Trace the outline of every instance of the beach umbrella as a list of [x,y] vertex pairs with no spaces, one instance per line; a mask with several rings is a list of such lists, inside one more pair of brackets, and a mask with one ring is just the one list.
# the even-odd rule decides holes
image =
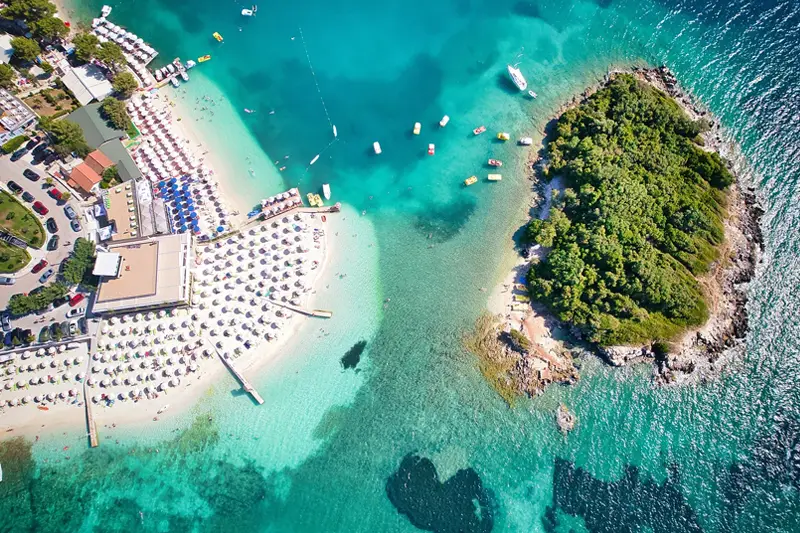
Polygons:
[[33,399],[35,403],[41,403],[43,399],[42,396],[38,395],[35,395]]
[[47,393],[46,395],[46,399],[49,401],[53,401],[55,399],[55,395],[52,393]]

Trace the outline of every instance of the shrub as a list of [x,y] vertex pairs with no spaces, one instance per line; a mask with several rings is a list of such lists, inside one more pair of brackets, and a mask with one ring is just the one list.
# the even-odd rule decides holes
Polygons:
[[5,153],[9,154],[14,152],[19,149],[22,145],[29,140],[29,137],[25,135],[21,135],[13,138],[8,141],[2,145],[2,149]]

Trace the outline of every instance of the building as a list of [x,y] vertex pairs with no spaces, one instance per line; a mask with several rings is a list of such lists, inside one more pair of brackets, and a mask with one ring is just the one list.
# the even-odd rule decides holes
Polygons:
[[95,100],[99,101],[112,94],[113,90],[111,83],[107,78],[103,70],[95,65],[88,63],[77,67],[64,67],[64,74],[61,79],[75,96],[82,106],[84,106]]
[[119,139],[113,139],[100,145],[99,150],[116,166],[118,174],[122,182],[137,181],[143,177],[141,172],[125,147]]
[[179,234],[132,240],[108,246],[106,251],[99,251],[95,271],[100,278],[100,283],[95,295],[92,309],[94,313],[104,314],[127,313],[188,305],[190,296],[190,266],[193,260],[191,238],[190,234]]
[[4,89],[0,89],[0,144],[4,143],[13,138],[24,133],[26,129],[36,121],[36,114],[31,110],[20,100]]
[[0,63],[8,64],[13,56],[13,48],[11,45],[12,35],[6,33],[1,35],[0,36]]
[[102,201],[106,213],[105,220],[99,219],[101,228],[110,226],[111,230],[106,234],[110,240],[116,242],[140,237],[139,226],[138,208],[135,190],[130,182],[104,191]]
[[97,149],[106,142],[115,139],[119,140],[126,137],[126,132],[115,128],[101,115],[101,106],[98,102],[80,108],[69,114],[66,118],[71,121],[77,123],[83,131],[88,146],[93,150]]
[[73,168],[69,174],[68,184],[74,189],[78,189],[89,195],[99,192],[99,185],[102,180],[103,171],[115,164],[100,150],[95,150],[86,157],[84,161]]

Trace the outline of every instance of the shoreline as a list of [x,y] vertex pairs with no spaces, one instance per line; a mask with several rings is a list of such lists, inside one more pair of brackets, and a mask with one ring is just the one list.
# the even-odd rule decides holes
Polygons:
[[[702,135],[705,142],[703,149],[717,152],[724,160],[735,180],[728,190],[728,215],[725,219],[725,239],[722,257],[713,264],[709,274],[697,279],[703,286],[710,303],[710,317],[702,326],[689,329],[673,342],[667,358],[659,361],[648,346],[594,347],[590,350],[613,367],[644,362],[653,364],[654,381],[660,384],[704,382],[714,376],[742,343],[747,334],[746,285],[753,278],[764,247],[759,220],[763,214],[754,188],[746,184],[736,164],[741,158],[734,143],[724,144],[725,135],[718,120],[701,106],[693,96],[683,90],[666,67],[633,67],[627,69],[616,69],[562,105],[546,123],[545,132],[566,111],[581,104],[617,74],[628,73],[666,93],[694,120],[708,118],[712,127]],[[558,320],[542,305],[533,302],[523,311],[515,310],[515,295],[527,295],[527,290],[513,290],[514,285],[525,281],[519,271],[526,271],[530,261],[516,252],[515,266],[492,290],[487,305],[488,312],[504,317],[503,332],[515,326],[524,332],[532,344],[552,352],[567,351],[565,342],[572,340],[582,341],[578,332]],[[539,168],[546,154],[546,133],[541,146],[530,154],[529,167],[531,171],[533,207],[529,218],[545,216],[552,186],[541,179]],[[522,382],[522,390],[533,381],[534,389],[540,391],[548,384],[529,379]],[[524,321],[529,317],[537,326],[527,328]],[[526,356],[520,356],[519,361],[524,363]]]

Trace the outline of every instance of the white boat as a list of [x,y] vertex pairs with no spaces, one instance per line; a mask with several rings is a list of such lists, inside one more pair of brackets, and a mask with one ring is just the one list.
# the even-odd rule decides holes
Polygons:
[[319,159],[320,155],[318,154],[311,160],[310,165],[312,165]]
[[175,73],[176,70],[174,65],[171,63],[165,66],[170,74]]
[[338,133],[337,130],[336,125],[333,125],[332,127],[334,138],[336,138],[338,137]]
[[538,95],[535,92],[531,90],[532,91],[528,91],[529,96],[534,99],[536,99]]
[[330,185],[326,183],[322,185],[323,191],[323,195],[326,200],[329,200],[331,195]]
[[185,64],[185,67],[187,70],[193,68],[195,65],[196,67],[196,62],[192,60],[188,60]]
[[255,112],[255,111],[248,108],[244,108],[244,112],[248,114],[251,114]]
[[241,11],[241,15],[244,16],[249,17],[253,16],[254,12],[252,10],[248,9],[242,9]]
[[527,82],[519,69],[515,66],[509,64],[507,66],[508,72],[512,80],[519,90],[523,91],[527,89]]
[[518,144],[524,146],[528,146],[532,145],[533,142],[532,138],[528,137],[524,137],[524,138],[519,139]]
[[440,127],[445,127],[448,123],[450,119],[448,115],[445,115],[440,121],[439,123]]
[[373,144],[373,147],[375,154],[381,154],[382,151],[379,142],[375,141]]
[[421,131],[421,124],[420,122],[416,122],[414,126],[413,133],[415,135],[419,135]]
[[160,81],[163,79],[163,75],[161,71],[162,70],[158,70],[156,71],[155,72],[155,77],[156,81]]
[[103,18],[108,17],[110,14],[113,8],[107,5],[102,6],[102,7],[101,14]]
[[0,482],[2,482],[3,478],[2,466],[0,463]]
[[183,69],[180,73],[180,75],[181,79],[185,82],[187,82],[189,81],[189,77],[187,72],[184,70]]
[[172,87],[178,88],[180,84],[180,82],[176,79],[178,78],[172,77],[174,78],[170,78],[170,83],[174,86]]

